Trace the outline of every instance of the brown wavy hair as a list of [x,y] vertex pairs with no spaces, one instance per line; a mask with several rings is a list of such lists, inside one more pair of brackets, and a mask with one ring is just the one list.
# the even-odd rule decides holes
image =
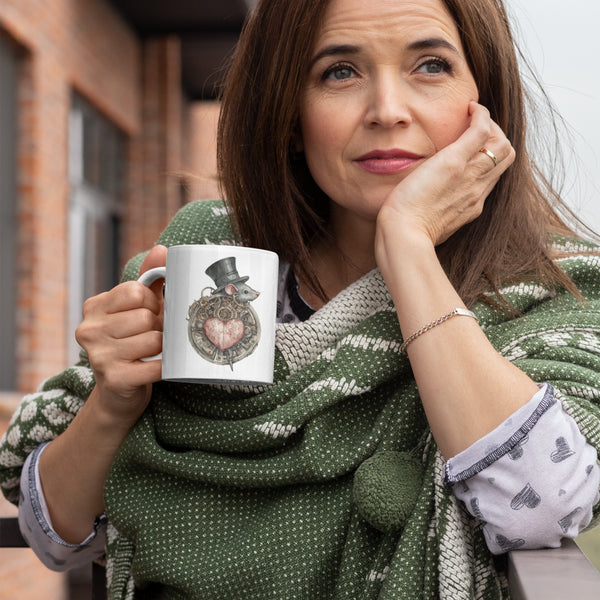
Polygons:
[[[218,132],[217,156],[220,180],[237,236],[243,244],[275,251],[317,292],[323,292],[311,265],[310,247],[316,238],[325,235],[329,201],[313,180],[303,158],[293,150],[299,129],[299,103],[314,45],[329,0],[260,0],[246,23],[230,65],[222,94],[222,109]],[[451,281],[467,305],[471,305],[486,292],[497,290],[503,284],[533,278],[554,288],[566,288],[578,295],[573,283],[553,262],[551,234],[575,235],[554,207],[569,212],[549,183],[532,162],[527,147],[526,95],[520,75],[516,47],[502,0],[442,0],[456,23],[468,61],[479,91],[479,102],[485,106],[510,140],[516,152],[516,161],[502,176],[486,200],[482,214],[457,232],[437,248],[438,255]]]

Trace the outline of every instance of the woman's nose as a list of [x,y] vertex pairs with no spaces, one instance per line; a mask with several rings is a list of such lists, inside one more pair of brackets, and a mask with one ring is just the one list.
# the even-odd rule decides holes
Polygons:
[[378,126],[389,128],[398,125],[406,126],[412,122],[412,112],[409,105],[409,99],[410,93],[396,74],[387,74],[372,81],[368,95],[368,104],[365,113],[365,123],[368,128]]

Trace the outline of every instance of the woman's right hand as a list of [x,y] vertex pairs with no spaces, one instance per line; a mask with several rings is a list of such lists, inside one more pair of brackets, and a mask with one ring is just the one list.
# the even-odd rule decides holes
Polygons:
[[[76,332],[76,340],[86,350],[96,381],[94,395],[107,415],[117,419],[121,425],[132,426],[145,409],[150,399],[152,384],[161,379],[161,360],[139,360],[160,353],[162,348],[163,308],[162,281],[158,281],[149,288],[136,281],[130,281],[118,285],[111,290],[88,299],[83,306],[83,320]],[[167,249],[163,246],[155,246],[145,258],[140,271],[142,273],[152,268],[165,265]]]
[[[437,247],[462,227],[480,216],[487,198],[503,173],[508,169],[515,159],[515,152],[503,131],[491,118],[488,109],[473,101],[469,105],[470,124],[459,138],[430,157],[399,183],[387,198],[380,211],[377,223],[378,242],[376,248],[378,267],[382,268],[383,237],[389,237],[395,244],[403,239],[409,247],[418,238]],[[496,155],[498,164],[480,151],[484,146]],[[400,261],[405,261],[406,256],[395,247],[393,252]]]

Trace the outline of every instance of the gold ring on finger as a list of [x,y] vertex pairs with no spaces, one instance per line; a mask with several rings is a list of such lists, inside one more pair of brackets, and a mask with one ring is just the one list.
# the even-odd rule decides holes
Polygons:
[[494,153],[484,147],[482,147],[479,151],[487,156],[493,161],[495,167],[498,165],[498,160]]

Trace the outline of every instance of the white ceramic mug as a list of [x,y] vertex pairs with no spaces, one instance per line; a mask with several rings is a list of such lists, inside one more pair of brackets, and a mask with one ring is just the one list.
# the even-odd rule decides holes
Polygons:
[[272,252],[254,248],[214,245],[181,245],[168,248],[166,266],[148,270],[138,280],[148,286],[158,279],[165,278],[162,371],[162,380],[204,383],[232,383],[269,384],[273,382],[275,330],[278,272],[278,255]]

